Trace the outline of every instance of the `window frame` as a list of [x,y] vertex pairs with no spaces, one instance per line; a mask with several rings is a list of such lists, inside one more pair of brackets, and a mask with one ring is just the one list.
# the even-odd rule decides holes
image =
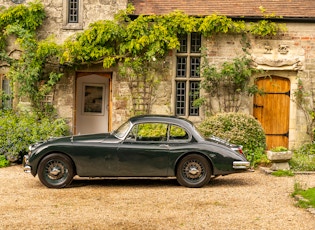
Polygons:
[[[132,128],[129,129],[128,133],[125,138],[124,142],[129,143],[129,142],[136,143],[148,144],[161,143],[187,143],[191,141],[192,137],[190,132],[188,131],[183,127],[179,125],[171,123],[167,123],[158,121],[154,122],[143,122],[134,124]],[[140,140],[139,138],[139,126],[141,126],[142,125],[157,125],[164,126],[165,124],[166,131],[165,135],[161,136],[141,136]],[[171,138],[171,129],[173,128],[176,127],[177,129],[181,129],[185,132],[185,136],[183,136],[187,138],[180,138],[180,136]],[[153,139],[156,138],[161,138],[157,140]]]
[[[10,85],[10,81],[5,75],[1,75],[0,73],[0,87],[1,93],[8,94],[6,95],[12,96],[13,92]],[[13,106],[13,100],[11,96],[7,101],[1,100],[0,101],[0,107],[5,108],[12,108]],[[6,89],[5,87],[6,85]]]
[[77,15],[78,19],[77,22],[69,22],[69,20],[70,14],[69,16],[70,10],[70,2],[75,0],[64,0],[63,3],[63,29],[68,30],[79,30],[83,29],[83,18],[82,20],[83,14],[83,1],[77,0],[76,0],[78,5]]
[[[200,85],[201,79],[200,74],[197,74],[197,68],[201,68],[201,54],[202,38],[201,34],[197,33],[189,33],[191,34],[181,35],[187,38],[178,38],[183,40],[184,45],[180,44],[180,50],[175,52],[175,56],[174,60],[175,64],[174,73],[174,114],[178,116],[189,117],[191,116],[196,117],[200,116],[200,108],[192,105],[194,100],[200,98],[201,92]],[[197,95],[191,95],[192,91],[191,85],[196,83],[199,84],[199,89]],[[195,37],[192,36],[199,36],[199,44]],[[186,64],[186,69],[183,68],[184,63]],[[196,87],[194,87],[193,92],[196,92]],[[180,89],[177,85],[181,84]],[[182,60],[186,58],[186,62]],[[184,82],[185,86],[182,86]],[[181,89],[181,92],[178,90]],[[181,60],[181,62],[178,61]],[[185,91],[185,93],[182,92]]]

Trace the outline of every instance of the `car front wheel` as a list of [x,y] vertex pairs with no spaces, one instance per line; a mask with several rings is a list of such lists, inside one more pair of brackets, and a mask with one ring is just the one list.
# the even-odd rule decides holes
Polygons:
[[56,153],[52,153],[54,154],[50,154],[43,158],[39,165],[38,172],[38,176],[41,182],[46,186],[50,188],[62,188],[67,186],[72,182],[74,175],[74,169],[73,164],[70,158],[62,154]]
[[211,169],[208,160],[204,157],[200,155],[196,154],[192,154],[184,157],[179,163],[177,168],[177,172],[176,176],[178,181],[180,185],[188,187],[195,188],[201,187],[209,183],[209,182],[211,178]]

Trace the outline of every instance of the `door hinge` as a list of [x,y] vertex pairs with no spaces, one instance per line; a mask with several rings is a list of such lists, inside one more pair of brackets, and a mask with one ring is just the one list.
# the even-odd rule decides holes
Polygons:
[[289,132],[281,134],[266,134],[264,135],[273,136],[284,136],[288,138],[289,136]]
[[282,94],[286,95],[290,97],[290,90],[286,92],[266,92],[266,94]]

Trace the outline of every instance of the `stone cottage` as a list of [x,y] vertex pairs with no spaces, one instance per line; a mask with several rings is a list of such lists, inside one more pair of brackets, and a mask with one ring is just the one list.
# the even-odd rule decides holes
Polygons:
[[[72,33],[86,29],[90,23],[98,20],[111,19],[121,9],[125,9],[128,3],[132,3],[135,8],[134,16],[140,15],[163,14],[176,10],[180,10],[189,15],[200,17],[213,14],[224,15],[235,20],[244,20],[248,23],[263,19],[262,8],[269,14],[274,14],[283,17],[275,19],[277,23],[286,23],[287,31],[279,36],[263,38],[259,37],[252,37],[250,55],[256,68],[264,70],[262,74],[255,76],[257,86],[265,88],[266,94],[262,97],[250,97],[243,100],[240,111],[251,114],[263,124],[269,145],[282,145],[293,148],[304,142],[309,141],[309,137],[306,133],[310,119],[307,109],[313,110],[313,93],[315,73],[315,0],[262,0],[258,1],[242,0],[228,0],[224,1],[206,0],[187,1],[183,0],[118,0],[114,1],[106,0],[42,0],[48,16],[38,34],[44,38],[53,33],[61,44]],[[101,65],[83,66],[78,70],[65,72],[64,76],[58,84],[52,96],[52,102],[56,107],[60,116],[68,119],[73,133],[78,134],[109,131],[114,129],[130,116],[131,106],[128,82],[121,80],[116,68],[104,69]],[[165,61],[168,66],[166,76],[160,84],[150,113],[169,114],[185,117],[195,122],[201,122],[207,114],[206,107],[194,107],[192,100],[192,95],[199,95],[203,93],[199,88],[201,78],[195,70],[199,68],[201,55],[199,51],[201,46],[206,47],[208,58],[214,63],[220,63],[238,56],[241,51],[240,36],[226,35],[218,35],[206,39],[197,34],[188,34],[182,41],[184,46],[184,50],[172,50]],[[299,80],[303,81],[303,86],[308,89],[308,103],[302,107],[297,104],[294,96],[299,87]],[[7,6],[27,3],[29,0],[0,0],[1,4]],[[0,70],[4,90],[9,90],[5,78],[5,70]]]

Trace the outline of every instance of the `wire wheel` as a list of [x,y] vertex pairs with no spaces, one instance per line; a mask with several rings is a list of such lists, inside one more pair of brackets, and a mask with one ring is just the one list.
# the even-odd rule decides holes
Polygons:
[[73,178],[74,174],[73,166],[72,162],[67,156],[60,154],[51,154],[47,156],[41,161],[41,162],[38,169],[38,175],[41,182],[46,186],[50,188],[61,188],[66,186],[70,184]]
[[181,160],[177,168],[177,179],[180,184],[187,187],[201,187],[208,183],[210,181],[211,177],[211,171],[210,166],[208,160],[204,157],[197,154],[193,154],[185,157]]

